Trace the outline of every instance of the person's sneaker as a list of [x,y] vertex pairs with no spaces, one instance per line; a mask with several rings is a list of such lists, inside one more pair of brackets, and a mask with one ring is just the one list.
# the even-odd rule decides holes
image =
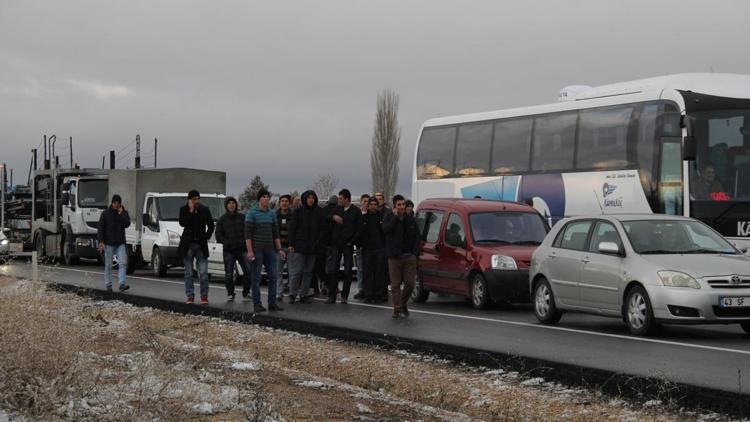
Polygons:
[[251,300],[249,293],[244,292],[242,293],[243,301],[247,301]]
[[276,301],[278,303],[283,303],[283,296],[277,296]]
[[311,297],[309,296],[302,296],[304,297],[300,298],[299,303],[304,304],[310,304],[311,302]]
[[267,309],[261,304],[257,304],[259,305],[254,305],[253,311],[256,313],[266,312]]
[[399,311],[394,311],[392,315],[392,318],[397,319],[401,317],[399,316],[401,316]]
[[348,300],[344,298],[342,298],[340,302],[342,304],[348,304]]
[[112,293],[113,291],[112,287],[107,287],[105,290],[106,293]]
[[129,289],[131,287],[127,284],[121,284],[119,287],[119,291],[122,292],[123,292]]
[[407,307],[407,305],[402,305],[401,308],[401,312],[404,316],[408,317],[409,315],[409,311]]
[[358,293],[354,295],[354,299],[359,300],[363,299],[364,297],[364,296],[363,292],[358,292]]
[[227,301],[234,301],[235,297],[235,293],[228,293],[227,297]]
[[269,304],[268,306],[268,310],[271,311],[283,311],[283,308],[278,305],[274,303],[275,304]]
[[[296,297],[292,296],[290,296],[288,302],[289,304],[293,304],[297,303],[296,301]],[[302,299],[300,299],[300,304],[302,301]]]
[[208,296],[206,295],[201,295],[200,300],[200,304],[203,305],[207,305],[208,303]]
[[328,304],[334,304],[336,303],[336,299],[334,298],[329,298],[323,303]]
[[194,304],[194,296],[188,296],[186,302],[186,304],[190,305]]

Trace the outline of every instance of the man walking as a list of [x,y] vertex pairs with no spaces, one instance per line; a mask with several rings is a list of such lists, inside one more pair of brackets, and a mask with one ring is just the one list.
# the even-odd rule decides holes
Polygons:
[[185,291],[187,298],[186,304],[194,304],[193,269],[193,262],[195,262],[199,278],[200,288],[200,305],[208,305],[209,282],[208,277],[208,240],[213,234],[215,225],[209,208],[200,203],[200,193],[196,190],[191,190],[188,194],[188,201],[186,205],[181,207],[179,213],[179,223],[183,230],[178,248],[178,254],[183,259]]
[[[289,289],[289,282],[291,278],[291,273],[292,269],[289,263],[289,246],[288,242],[289,228],[292,216],[292,212],[290,208],[291,195],[285,194],[280,197],[279,202],[279,208],[276,213],[277,223],[279,230],[279,237],[282,251],[284,252],[284,257],[279,256],[277,263],[277,303],[283,303],[283,291]],[[288,277],[284,283],[283,271],[286,265]]]
[[360,256],[363,256],[364,266],[363,276],[364,280],[364,299],[365,303],[375,303],[382,286],[384,286],[385,280],[381,265],[385,255],[385,240],[382,225],[382,215],[378,210],[378,205],[376,201],[371,201],[368,205],[367,213],[363,216],[362,227],[358,243]]
[[235,265],[239,264],[243,274],[243,290],[246,296],[249,290],[251,277],[250,270],[250,266],[247,264],[244,237],[244,215],[237,211],[238,204],[236,199],[230,196],[225,201],[225,208],[226,212],[220,217],[216,225],[216,241],[223,245],[223,258],[225,274],[224,280],[227,292],[227,300],[232,302],[235,298],[235,290],[234,279]]
[[344,261],[344,280],[341,292],[341,304],[347,304],[352,280],[353,260],[353,243],[358,235],[360,229],[362,216],[359,208],[351,203],[351,192],[347,189],[342,189],[339,193],[339,204],[328,218],[333,222],[331,237],[331,245],[329,252],[327,267],[328,277],[328,300],[324,303],[331,304],[336,303],[336,291],[338,284],[338,273],[342,256]]
[[[357,269],[357,286],[358,290],[353,299],[359,300],[364,299],[364,255],[360,245],[357,243],[357,248],[355,253]],[[367,215],[370,195],[366,194],[362,194],[360,198],[360,207],[363,218]]]
[[300,303],[311,303],[307,294],[309,290],[317,255],[318,248],[325,224],[325,216],[322,210],[318,206],[318,198],[314,191],[309,190],[302,194],[302,206],[294,210],[289,231],[290,273],[290,288],[289,303],[294,304],[298,295]]
[[245,233],[247,256],[252,268],[252,297],[255,313],[267,311],[262,304],[260,290],[261,273],[264,265],[268,276],[268,310],[275,311],[283,310],[276,302],[277,274],[276,275],[278,254],[285,260],[285,253],[281,248],[278,225],[275,213],[269,208],[270,194],[266,189],[261,189],[258,193],[258,204],[254,207],[247,211],[245,218]]
[[[400,195],[395,195],[393,199],[393,211],[384,216],[383,229],[385,236],[386,252],[388,261],[393,309],[393,318],[398,318],[402,315],[409,316],[407,304],[414,286],[416,271],[416,260],[420,245],[420,237],[416,221],[413,217],[406,213],[405,198]],[[403,281],[404,287],[402,292],[401,285]]]
[[131,222],[128,212],[124,209],[120,195],[116,194],[112,196],[110,207],[103,211],[100,217],[97,231],[98,251],[104,254],[105,269],[104,276],[105,288],[107,292],[112,292],[112,269],[113,255],[117,257],[118,261],[118,271],[119,291],[122,292],[130,289],[126,282],[127,258],[126,248],[125,228],[129,227]]

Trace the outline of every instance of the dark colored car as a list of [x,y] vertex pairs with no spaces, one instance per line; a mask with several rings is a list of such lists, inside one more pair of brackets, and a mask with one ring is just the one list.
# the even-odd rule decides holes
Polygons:
[[423,242],[418,259],[418,276],[412,298],[416,302],[426,302],[430,292],[441,292],[469,297],[474,308],[483,309],[492,303],[529,302],[528,275],[532,254],[544,239],[549,229],[544,219],[530,206],[513,202],[455,198],[451,199],[428,199],[419,204],[416,216]]

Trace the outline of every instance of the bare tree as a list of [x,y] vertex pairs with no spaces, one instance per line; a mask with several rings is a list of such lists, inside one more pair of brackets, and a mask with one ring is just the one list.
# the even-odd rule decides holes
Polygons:
[[377,100],[377,108],[372,141],[371,160],[371,174],[373,190],[383,192],[385,198],[389,198],[394,194],[399,174],[399,166],[398,168],[401,129],[398,125],[399,96],[394,91],[387,89],[379,94]]
[[308,189],[314,190],[320,199],[324,201],[328,199],[331,195],[335,194],[335,191],[340,181],[338,177],[333,174],[329,173],[330,174],[324,174],[318,175],[316,180],[313,183]]

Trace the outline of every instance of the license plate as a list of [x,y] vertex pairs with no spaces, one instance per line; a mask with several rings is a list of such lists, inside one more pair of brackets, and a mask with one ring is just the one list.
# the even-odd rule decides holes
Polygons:
[[719,304],[721,308],[725,308],[744,307],[750,306],[750,297],[719,297]]

